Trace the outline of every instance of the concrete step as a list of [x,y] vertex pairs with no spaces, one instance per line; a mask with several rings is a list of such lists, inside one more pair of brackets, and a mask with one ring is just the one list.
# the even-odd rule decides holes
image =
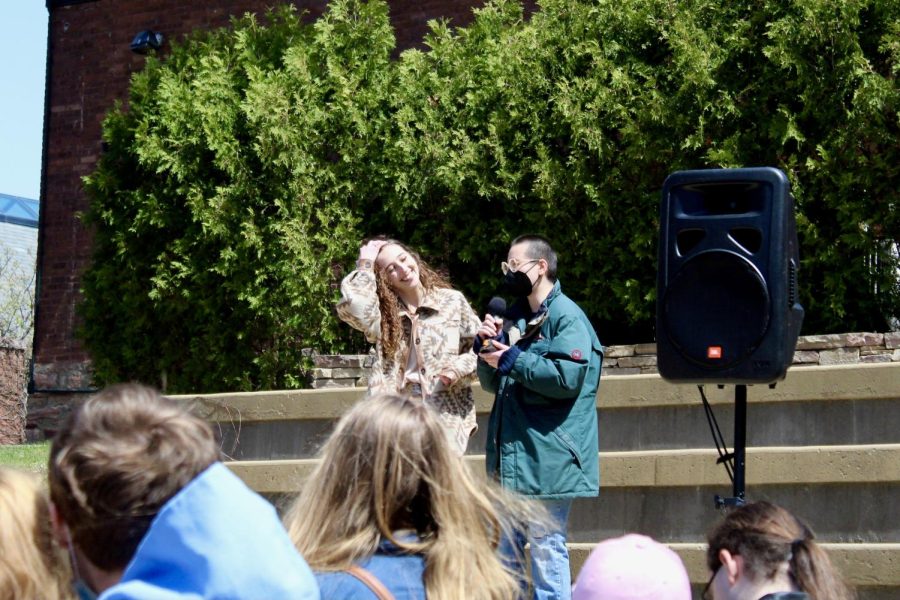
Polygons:
[[[900,523],[892,509],[900,493],[900,444],[862,446],[778,447],[747,448],[746,488],[748,500],[766,499],[791,508],[804,516],[815,514],[814,527],[821,539],[833,542],[900,542]],[[668,450],[601,453],[601,492],[599,498],[579,499],[574,503],[570,519],[570,539],[574,542],[591,542],[632,532],[644,533],[666,542],[701,542],[715,517],[713,495],[731,496],[732,488],[723,467],[715,462],[716,452],[707,450]],[[233,461],[228,466],[251,487],[280,505],[297,491],[316,463],[316,458],[272,461]],[[474,474],[484,477],[484,456],[467,456],[465,460]]]
[[[747,446],[882,444],[900,441],[900,362],[886,364],[794,367],[773,390],[766,386],[748,387]],[[361,388],[332,389],[179,396],[174,397],[218,426],[227,455],[238,460],[300,458],[313,456],[339,416],[365,395]],[[601,452],[614,451],[714,447],[697,386],[669,384],[656,375],[605,376],[598,395],[599,427]],[[734,386],[719,388],[713,385],[704,388],[728,445],[732,444],[734,424]],[[475,388],[479,428],[470,443],[468,454],[484,453],[486,424],[493,398],[479,388]]]
[[[852,585],[856,586],[861,600],[900,598],[900,522],[894,514],[900,491],[900,362],[790,368],[786,379],[773,388],[752,385],[748,390],[746,493],[748,500],[771,500],[806,518]],[[685,558],[697,595],[708,577],[703,556],[704,535],[719,518],[713,502],[714,495],[732,496],[732,485],[717,458],[696,385],[672,385],[656,375],[604,376],[597,401],[601,447],[601,497],[575,501],[570,518],[570,539],[575,573],[596,542],[630,532],[644,533],[671,545]],[[316,462],[315,454],[338,418],[365,395],[363,388],[181,396],[175,398],[218,426],[225,450],[234,460],[228,464],[240,477],[279,506],[292,498]],[[728,446],[732,448],[734,387],[704,386]],[[484,429],[493,398],[476,387],[476,408],[481,429],[471,442],[466,461],[475,474],[484,475]]]
[[[780,447],[747,448],[747,491],[749,500],[766,499],[788,507],[803,515],[815,515],[815,533],[849,583],[857,588],[860,600],[883,600],[900,598],[900,523],[894,514],[894,504],[900,495],[900,443],[868,446]],[[601,496],[596,499],[579,499],[574,503],[569,525],[573,575],[577,574],[591,549],[601,540],[633,532],[645,533],[665,542],[682,556],[689,573],[697,598],[709,575],[705,565],[704,533],[720,518],[713,505],[713,494],[731,495],[730,484],[721,466],[715,465],[716,452],[707,450],[601,452]],[[315,458],[274,461],[234,461],[226,464],[247,483],[282,507],[289,502],[317,462]],[[484,476],[483,456],[466,456],[466,463],[477,476]]]
[[[845,483],[849,484],[900,483],[900,443],[862,446],[767,447],[747,447],[747,486],[764,485]],[[717,454],[713,449],[635,451],[600,453],[601,489],[613,488],[730,486],[724,467],[716,464]],[[319,460],[314,458],[306,459],[233,461],[225,463],[253,489],[262,493],[296,492]],[[484,455],[468,455],[463,459],[474,474],[484,477]]]

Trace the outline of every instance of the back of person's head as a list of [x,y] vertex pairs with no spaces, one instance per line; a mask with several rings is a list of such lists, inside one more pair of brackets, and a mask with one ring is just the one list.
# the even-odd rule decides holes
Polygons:
[[[453,453],[434,411],[418,400],[386,394],[362,401],[345,414],[322,449],[320,461],[284,520],[292,540],[315,571],[340,571],[374,554],[380,541],[386,539],[405,551],[424,555],[426,566],[424,580],[429,599],[465,598],[477,584],[482,598],[513,598],[518,590],[516,577],[503,566],[496,549],[505,530],[497,509],[507,509],[514,516],[521,507],[494,487],[475,481],[460,458]],[[418,535],[414,540],[394,536],[400,530],[414,530]]]
[[720,553],[723,549],[742,558],[745,573],[751,580],[764,581],[773,579],[785,566],[792,583],[801,591],[805,592],[814,600],[843,600],[853,597],[853,593],[846,587],[835,570],[826,552],[814,541],[815,535],[807,524],[784,508],[765,501],[758,501],[733,509],[710,533],[708,539],[707,564],[713,574],[721,567]]
[[209,425],[150,388],[136,384],[123,384],[109,387],[92,397],[73,412],[52,442],[49,464],[50,497],[70,532],[72,542],[101,570],[115,571],[127,565],[154,518],[163,505],[196,476],[218,459],[218,447]]
[[573,590],[572,600],[691,600],[690,582],[683,563],[678,555],[666,546],[644,535],[630,534],[599,543],[590,555],[580,571]]
[[511,247],[520,244],[527,244],[527,249],[526,254],[529,258],[538,260],[542,259],[546,261],[547,265],[546,277],[550,281],[554,283],[557,279],[558,259],[556,251],[552,248],[548,240],[542,236],[531,234],[526,234],[515,238],[510,245]]
[[0,466],[0,600],[30,600],[34,598],[44,598],[51,600],[71,597],[71,576],[64,552],[54,543],[51,526],[49,500],[46,493],[41,487],[36,476]]

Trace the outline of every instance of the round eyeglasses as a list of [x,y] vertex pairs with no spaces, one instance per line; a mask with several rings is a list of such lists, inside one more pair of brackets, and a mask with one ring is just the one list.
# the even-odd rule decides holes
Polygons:
[[520,263],[514,259],[512,261],[508,262],[505,261],[501,262],[501,270],[504,276],[505,275],[510,272],[516,272],[527,264],[532,263],[538,262],[539,259],[533,259]]

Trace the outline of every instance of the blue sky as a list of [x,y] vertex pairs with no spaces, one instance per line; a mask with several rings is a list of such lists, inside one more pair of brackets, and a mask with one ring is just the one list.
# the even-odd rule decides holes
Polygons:
[[47,29],[48,12],[44,0],[0,0],[0,193],[35,199],[39,199],[42,143]]

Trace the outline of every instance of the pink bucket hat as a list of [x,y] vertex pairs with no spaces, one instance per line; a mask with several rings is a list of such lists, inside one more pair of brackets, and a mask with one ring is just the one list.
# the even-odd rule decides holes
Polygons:
[[596,546],[581,569],[573,589],[573,600],[691,600],[692,596],[688,575],[679,556],[666,546],[644,535],[630,534],[621,537],[603,541]]

